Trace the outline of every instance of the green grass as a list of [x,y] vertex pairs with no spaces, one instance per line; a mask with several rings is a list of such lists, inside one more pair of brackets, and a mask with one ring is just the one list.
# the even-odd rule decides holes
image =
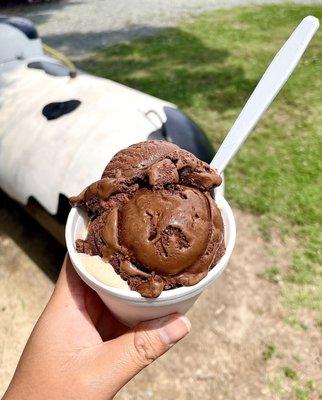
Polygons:
[[[322,6],[280,5],[223,10],[201,16],[183,24],[177,28],[168,29],[156,36],[97,50],[95,54],[84,62],[82,67],[92,73],[118,81],[132,87],[173,102],[193,117],[205,130],[215,146],[219,145],[273,56],[303,17],[311,13],[322,20]],[[283,237],[290,235],[297,238],[298,244],[294,252],[292,269],[284,278],[283,290],[288,303],[295,307],[302,306],[321,311],[322,219],[322,53],[322,35],[320,31],[312,42],[301,63],[287,84],[238,155],[226,171],[227,196],[237,206],[261,216],[261,226],[267,238],[276,232],[276,226]]]
[[285,376],[286,377],[293,380],[296,379],[297,379],[297,375],[296,371],[295,371],[291,368],[287,366],[283,368],[283,372]]
[[276,267],[271,267],[267,269],[262,273],[258,274],[259,277],[263,278],[272,283],[276,284],[280,282],[281,277],[279,269]]
[[278,398],[283,398],[298,400],[308,400],[318,398],[313,396],[316,394],[314,392],[316,387],[315,382],[311,379],[308,380],[304,378],[299,376],[296,371],[289,367],[285,367],[270,378],[269,383],[271,390],[274,394],[278,395]]
[[288,316],[285,320],[286,323],[294,328],[298,330],[304,330],[304,331],[308,329],[308,327],[300,320],[294,315],[290,315],[292,316]]
[[262,354],[264,361],[267,361],[271,359],[276,351],[276,348],[274,344],[266,344],[265,347],[266,347]]

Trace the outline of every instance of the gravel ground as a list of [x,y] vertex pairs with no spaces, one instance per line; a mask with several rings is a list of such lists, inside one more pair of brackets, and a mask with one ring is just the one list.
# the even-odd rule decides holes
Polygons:
[[[136,37],[154,34],[164,27],[173,26],[181,19],[215,9],[250,4],[263,4],[283,2],[282,0],[182,0],[130,0],[65,0],[46,4],[6,9],[2,12],[24,16],[31,19],[36,25],[44,41],[62,51],[73,59],[80,59],[93,48],[104,45],[111,45],[117,42],[131,39]],[[292,1],[296,3],[321,3],[322,0]]]

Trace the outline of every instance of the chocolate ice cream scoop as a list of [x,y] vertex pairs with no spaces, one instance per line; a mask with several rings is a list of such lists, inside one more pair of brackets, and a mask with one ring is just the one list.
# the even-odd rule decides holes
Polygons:
[[71,204],[82,207],[87,211],[90,221],[86,240],[76,240],[77,251],[92,255],[99,255],[108,261],[129,285],[131,289],[136,290],[146,297],[157,297],[164,290],[184,285],[189,286],[198,283],[218,261],[224,253],[223,225],[220,213],[210,194],[210,189],[221,184],[221,178],[213,169],[190,153],[169,142],[161,141],[149,141],[134,145],[117,153],[110,162],[103,173],[102,179],[92,184],[79,195],[70,199]]

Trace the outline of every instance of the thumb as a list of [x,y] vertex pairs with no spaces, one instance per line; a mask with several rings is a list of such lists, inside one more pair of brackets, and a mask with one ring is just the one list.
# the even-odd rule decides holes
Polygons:
[[100,375],[106,389],[105,394],[113,397],[126,383],[145,367],[151,363],[167,351],[177,342],[189,333],[191,326],[189,319],[185,316],[178,314],[174,314],[161,318],[141,323],[130,331],[116,339],[103,343],[100,347],[99,355],[95,357],[96,373],[99,367],[101,373]]

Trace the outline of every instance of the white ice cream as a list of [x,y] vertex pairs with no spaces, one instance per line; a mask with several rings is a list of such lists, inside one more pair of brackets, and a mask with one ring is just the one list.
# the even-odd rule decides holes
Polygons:
[[87,271],[95,278],[99,281],[107,285],[115,288],[119,288],[123,289],[130,290],[130,289],[126,281],[121,278],[115,271],[113,267],[107,262],[103,261],[100,256],[92,256],[82,253],[78,253],[77,255],[80,261]]

